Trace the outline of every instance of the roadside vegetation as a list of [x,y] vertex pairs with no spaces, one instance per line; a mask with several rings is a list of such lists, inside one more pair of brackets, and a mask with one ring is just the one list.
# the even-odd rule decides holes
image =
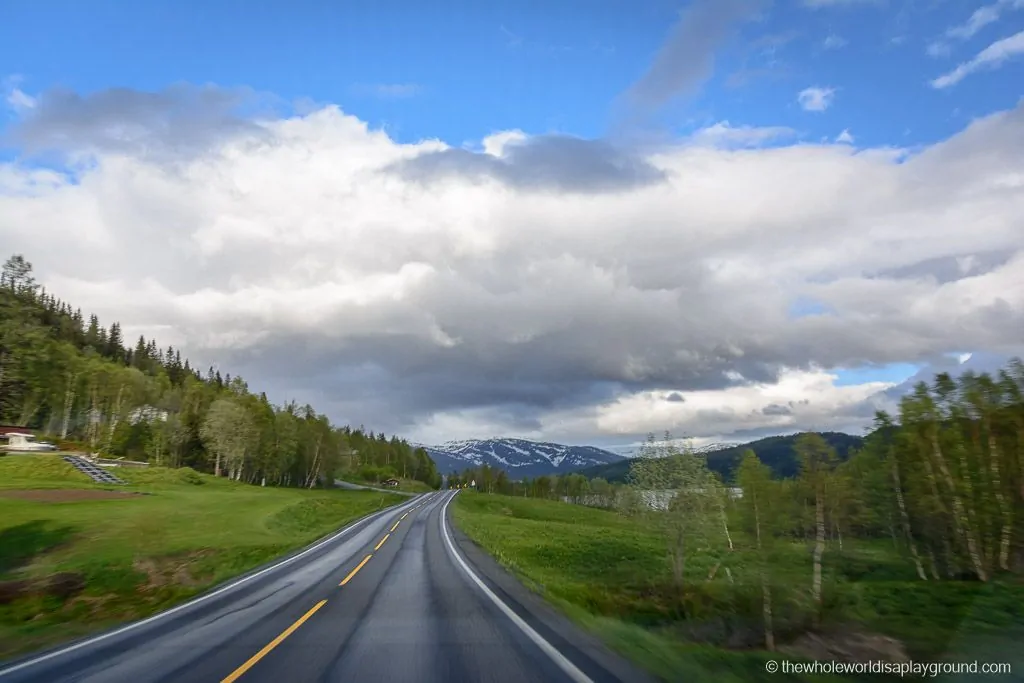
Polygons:
[[133,346],[123,339],[119,323],[103,324],[39,287],[34,281],[31,264],[18,254],[8,259],[0,272],[0,423],[27,428],[56,441],[63,450],[77,450],[168,467],[186,467],[257,485],[310,488],[330,486],[335,478],[376,477],[376,482],[393,476],[418,481],[437,489],[441,480],[426,450],[366,429],[334,425],[309,405],[272,405],[265,394],[251,391],[243,379],[210,367],[203,373],[172,347],[160,348],[155,340],[140,336]]
[[903,401],[897,418],[880,412],[863,446],[843,461],[820,435],[806,434],[796,442],[798,469],[794,477],[779,478],[751,452],[745,454],[727,485],[684,440],[651,438],[632,466],[626,487],[562,477],[554,481],[562,490],[537,491],[536,480],[514,496],[487,494],[482,472],[464,472],[483,492],[460,493],[453,508],[456,523],[478,544],[582,623],[603,635],[610,644],[667,680],[696,676],[740,681],[779,679],[764,669],[768,659],[864,662],[953,661],[1012,662],[1017,678],[1024,669],[1024,503],[1024,366],[1017,360],[998,375],[939,376],[933,387],[922,385]]
[[0,660],[150,614],[183,601],[223,581],[308,544],[377,509],[403,501],[404,497],[379,492],[256,487],[183,468],[119,468],[116,473],[130,485],[101,487],[54,455],[31,454],[0,457],[0,636]]

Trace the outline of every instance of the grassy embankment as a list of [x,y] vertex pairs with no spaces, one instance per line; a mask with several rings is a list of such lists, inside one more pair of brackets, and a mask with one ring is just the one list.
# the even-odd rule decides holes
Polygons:
[[[399,484],[394,490],[412,493],[428,493],[436,490],[425,483],[417,480],[409,479],[399,479]],[[384,488],[382,482],[371,480],[360,480],[352,482],[355,483],[376,488]]]
[[[669,574],[664,542],[640,523],[612,512],[555,502],[466,492],[457,495],[452,513],[459,528],[523,581],[585,627],[601,636],[610,646],[665,680],[767,681],[788,678],[781,673],[769,674],[764,667],[768,660],[830,660],[800,647],[800,634],[808,631],[806,600],[811,578],[810,546],[798,541],[780,549],[773,561],[772,583],[780,653],[768,653],[760,642],[761,587],[741,547],[746,539],[734,537],[738,549],[726,559],[736,583],[730,583],[720,570],[713,582],[707,582],[708,561],[692,560],[684,615],[665,579]],[[1019,644],[1024,641],[1024,584],[917,580],[910,563],[896,556],[889,542],[847,540],[841,555],[834,546],[825,554],[825,614],[821,631],[840,643],[856,634],[877,640],[884,635],[898,640],[914,661],[1014,661],[1015,676],[1000,676],[1001,681],[1019,679],[1024,670]],[[835,676],[803,676],[789,680],[835,680]],[[885,680],[876,674],[861,680]]]
[[[364,491],[312,490],[254,487],[184,469],[148,468],[119,468],[113,471],[131,485],[114,487],[96,484],[55,455],[20,455],[0,458],[0,660],[165,609],[229,578],[307,544],[372,511],[407,499],[401,496]],[[103,490],[136,494],[118,498],[83,500],[83,496],[104,494]],[[59,503],[37,500],[74,497],[80,498]]]

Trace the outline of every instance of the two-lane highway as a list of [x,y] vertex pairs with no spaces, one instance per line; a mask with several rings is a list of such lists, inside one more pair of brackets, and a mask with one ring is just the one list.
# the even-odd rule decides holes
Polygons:
[[455,492],[437,492],[373,515],[297,554],[184,605],[121,629],[0,669],[0,683],[50,682],[112,683],[281,682],[384,681],[398,683],[454,683],[474,681],[633,681],[647,678],[607,652],[599,652],[564,620],[536,616],[509,592],[516,589],[503,577],[503,588],[493,581],[495,570],[488,565],[491,578],[468,558],[447,522],[446,511]]

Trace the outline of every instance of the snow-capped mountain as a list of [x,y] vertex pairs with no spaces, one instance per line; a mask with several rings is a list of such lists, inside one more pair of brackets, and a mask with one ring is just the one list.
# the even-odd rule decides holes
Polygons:
[[508,438],[454,441],[435,446],[423,446],[436,464],[439,472],[448,473],[485,465],[504,470],[511,479],[533,478],[538,476],[570,472],[594,465],[611,463],[623,460],[623,456],[590,446],[573,446]]

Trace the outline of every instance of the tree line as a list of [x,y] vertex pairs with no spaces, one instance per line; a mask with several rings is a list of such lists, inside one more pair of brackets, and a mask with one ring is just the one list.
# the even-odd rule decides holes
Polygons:
[[67,445],[111,457],[145,461],[157,465],[191,468],[262,485],[314,487],[331,484],[337,476],[350,476],[375,482],[393,476],[418,480],[436,488],[441,482],[436,467],[426,451],[400,439],[358,427],[338,426],[306,404],[273,405],[264,393],[253,393],[243,379],[210,366],[204,374],[174,347],[161,348],[155,340],[140,336],[133,346],[126,345],[119,322],[103,327],[95,314],[85,317],[81,310],[55,297],[35,282],[31,264],[20,254],[8,259],[0,272],[0,423],[26,427],[57,438]]
[[[733,478],[739,489],[730,489],[702,453],[668,434],[660,441],[651,436],[630,465],[629,482],[618,485],[571,475],[511,483],[503,473],[481,468],[465,471],[455,483],[475,482],[481,491],[576,502],[608,508],[638,520],[665,540],[667,583],[683,601],[713,580],[753,588],[760,594],[758,615],[767,649],[775,649],[777,612],[807,616],[812,624],[820,620],[832,589],[826,577],[830,555],[840,558],[851,543],[889,549],[919,582],[955,581],[993,582],[1024,575],[1024,364],[1017,358],[996,374],[966,372],[955,378],[944,372],[930,384],[920,383],[900,401],[896,416],[880,410],[862,446],[842,460],[821,434],[805,433],[796,440],[797,470],[792,477],[780,477],[751,450],[744,453]],[[801,566],[807,569],[804,588],[794,591],[789,584]]]

